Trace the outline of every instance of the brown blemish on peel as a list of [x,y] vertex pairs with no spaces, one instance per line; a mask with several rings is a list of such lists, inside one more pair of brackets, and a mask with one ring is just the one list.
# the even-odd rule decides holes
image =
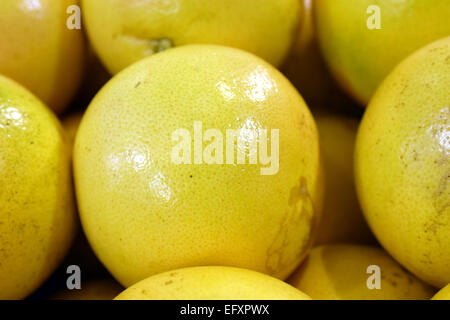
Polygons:
[[[272,274],[277,274],[287,266],[291,265],[302,258],[306,251],[305,249],[312,244],[312,238],[311,236],[314,223],[313,219],[315,218],[313,202],[308,190],[306,177],[301,177],[298,184],[291,189],[288,201],[288,208],[281,222],[281,224],[272,244],[267,251],[266,269]],[[299,245],[294,248],[290,248],[290,250],[295,250],[294,255],[286,249],[294,242],[298,242],[297,237],[301,228],[306,228],[304,236]]]
[[433,195],[434,202],[434,206],[437,212],[438,216],[442,215],[450,205],[450,203],[448,183],[450,179],[450,170],[446,171],[448,172],[445,172],[441,179],[437,189]]

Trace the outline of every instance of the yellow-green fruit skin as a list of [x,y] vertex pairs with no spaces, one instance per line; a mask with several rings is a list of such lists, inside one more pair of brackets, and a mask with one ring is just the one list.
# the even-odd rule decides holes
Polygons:
[[[125,287],[154,274],[183,267],[205,265],[222,265],[248,268],[283,278],[292,272],[305,255],[313,239],[320,212],[322,187],[320,155],[317,130],[313,118],[301,97],[288,81],[275,68],[256,56],[233,48],[205,45],[192,45],[173,49],[151,56],[131,66],[116,76],[99,92],[86,111],[77,134],[74,150],[74,166],[78,202],[84,230],[95,251],[107,268]],[[279,131],[279,171],[274,175],[261,175],[260,165],[239,164],[176,164],[172,159],[173,147],[179,143],[172,138],[175,131],[184,128],[190,132],[193,140],[193,121],[201,121],[203,130],[214,128],[225,136],[227,129],[243,129],[239,145],[240,150],[248,151],[245,141],[258,141],[259,137],[251,129],[261,128]]]
[[[313,248],[305,261],[300,267],[288,280],[290,284],[307,294],[314,300],[418,300],[429,299],[435,293],[434,289],[418,279],[404,269],[381,248],[363,245],[339,244],[320,246]],[[372,269],[367,269],[371,266],[379,267],[380,289],[368,288],[377,283],[373,277],[377,276]]]
[[287,54],[292,44],[300,17],[300,2],[296,0],[261,0],[256,3],[252,1],[232,0],[182,0],[150,1],[130,0],[126,1],[106,0],[84,0],[82,3],[83,13],[89,37],[94,48],[109,71],[114,74],[133,63],[164,48],[192,44],[215,44],[236,47],[253,53],[278,66]]
[[[346,0],[342,1],[330,0],[321,0],[316,2],[316,21],[318,32],[318,36],[323,55],[339,84],[362,105],[366,106],[379,85],[395,66],[410,54],[425,45],[446,36],[450,35],[450,8],[448,0],[410,0],[406,1],[388,0]],[[372,25],[376,22],[378,11],[381,29],[373,29]]]
[[70,245],[76,224],[74,206],[69,154],[59,122],[47,107],[20,85],[0,75],[0,248],[0,299],[19,299],[24,298],[36,289],[53,271],[66,253]]
[[349,242],[350,243],[369,243],[374,242],[374,238],[364,219],[357,197],[356,192],[353,169],[353,162],[354,148],[357,130],[359,123],[357,119],[342,115],[320,112],[315,115],[315,119],[318,127],[324,166],[325,180],[325,195],[321,221],[318,230],[315,245],[323,244]]
[[310,300],[309,296],[280,280],[254,271],[238,268],[214,266],[205,266],[180,269],[167,272],[150,277],[128,288],[115,298],[115,300]]
[[442,289],[437,293],[433,296],[432,300],[450,300],[450,284],[447,285],[447,286]]
[[56,294],[51,298],[54,300],[111,300],[115,298],[123,289],[117,282],[112,279],[100,279],[88,281],[81,284],[81,289],[76,289],[72,290],[66,289]]
[[65,22],[72,16],[66,12],[70,6],[79,5],[78,0],[40,0],[34,1],[12,0],[1,0],[0,5],[1,18],[0,24],[0,73],[13,79],[22,84],[37,96],[47,105],[57,113],[62,112],[69,103],[80,84],[84,57],[84,41],[82,31],[77,29],[69,29]]
[[437,287],[441,287],[450,282],[450,212],[449,201],[450,197],[449,180],[450,164],[449,160],[450,92],[450,38],[448,37],[424,47],[405,60],[387,77],[369,104],[359,129],[356,146],[355,163],[357,192],[366,218],[374,234],[389,253],[401,264],[420,278]]

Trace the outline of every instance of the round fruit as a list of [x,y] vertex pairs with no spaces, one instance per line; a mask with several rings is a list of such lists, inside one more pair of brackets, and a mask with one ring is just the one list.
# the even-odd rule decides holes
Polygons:
[[175,270],[156,275],[139,282],[127,289],[114,299],[116,300],[231,300],[310,300],[310,298],[305,294],[282,281],[264,274],[253,271],[238,268],[213,266],[214,267],[194,267]]
[[450,34],[450,8],[448,0],[410,0],[406,1],[390,0],[365,0],[351,1],[319,0],[316,5],[316,18],[319,40],[325,59],[340,85],[362,105],[366,106],[378,86],[396,65],[413,52],[426,44]]
[[117,282],[111,279],[104,279],[100,280],[92,280],[82,284],[82,288],[78,290],[77,289],[71,290],[66,289],[56,294],[52,299],[57,300],[111,300],[119,294],[123,289]]
[[358,124],[357,119],[322,112],[317,114],[315,118],[319,131],[320,141],[320,145],[323,157],[325,177],[325,194],[324,203],[321,221],[317,233],[316,244],[337,243],[349,242],[350,243],[370,243],[374,240],[370,230],[367,225],[361,211],[356,194],[353,171],[353,160],[354,146]]
[[25,297],[37,288],[52,272],[67,252],[74,234],[75,220],[69,153],[58,121],[51,111],[29,92],[18,84],[0,75],[0,204],[0,299],[20,299]]
[[[94,250],[108,269],[125,287],[154,274],[187,266],[216,265],[243,267],[283,278],[293,271],[306,254],[312,240],[321,205],[320,159],[317,132],[313,118],[301,97],[288,80],[269,64],[253,55],[233,48],[207,45],[191,45],[169,50],[147,58],[129,67],[107,83],[94,99],[84,116],[77,134],[74,151],[74,163],[78,202],[84,229]],[[239,154],[258,160],[253,164],[238,162]],[[270,149],[271,160],[265,158]]]
[[[300,92],[305,100],[312,108],[323,105],[334,104],[339,104],[344,96],[335,84],[334,80],[329,73],[326,65],[321,56],[318,44],[316,30],[314,24],[314,6],[317,0],[300,0],[303,6],[302,10],[303,14],[299,26],[299,30],[296,37],[290,54],[281,68],[282,72],[288,77]],[[339,99],[338,103],[335,102]]]
[[84,52],[84,43],[82,31],[77,29],[68,29],[67,20],[72,21],[71,16],[65,12],[72,6],[79,3],[75,0],[42,0],[34,1],[12,0],[1,0],[0,5],[1,18],[0,23],[0,73],[17,81],[29,89],[55,111],[59,113],[67,106],[77,89],[81,79],[82,67]]
[[450,165],[449,157],[450,149],[449,131],[450,123],[449,89],[450,85],[450,36],[423,48],[402,62],[387,78],[380,87],[369,105],[359,129],[356,146],[355,165],[357,190],[363,211],[372,230],[380,242],[393,257],[406,268],[423,280],[437,287],[441,287],[450,282],[450,185],[449,181]]
[[288,52],[293,41],[295,31],[300,19],[300,0],[260,0],[257,4],[253,1],[231,0],[182,0],[150,1],[130,0],[126,1],[104,0],[82,0],[83,12],[89,37],[95,49],[110,72],[114,74],[131,64],[151,54],[176,46],[191,44],[216,44],[240,48],[253,53],[276,65],[280,64]]
[[433,296],[432,300],[450,300],[450,284],[449,284],[438,292],[435,296]]
[[360,245],[327,245],[316,247],[312,250],[306,260],[287,282],[309,295],[312,299],[327,300],[411,300],[429,299],[434,293],[433,289],[416,278],[404,269],[380,248]]

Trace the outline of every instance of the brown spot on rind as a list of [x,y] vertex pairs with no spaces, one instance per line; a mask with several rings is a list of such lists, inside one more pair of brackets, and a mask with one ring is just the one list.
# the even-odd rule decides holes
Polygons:
[[291,189],[288,201],[289,208],[283,217],[279,230],[267,252],[266,269],[272,274],[276,274],[283,270],[286,266],[299,260],[306,251],[306,248],[313,244],[311,234],[313,233],[314,221],[311,222],[312,224],[309,229],[309,234],[305,236],[295,255],[289,258],[289,262],[286,262],[286,252],[285,248],[290,245],[290,234],[295,227],[304,220],[304,217],[309,218],[311,220],[315,218],[314,211],[314,205],[308,190],[306,177],[300,177],[298,185],[297,185]]

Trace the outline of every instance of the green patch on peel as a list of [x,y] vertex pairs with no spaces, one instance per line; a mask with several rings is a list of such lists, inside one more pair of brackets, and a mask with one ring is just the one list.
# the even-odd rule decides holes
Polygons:
[[154,53],[162,52],[163,51],[171,48],[174,46],[172,40],[166,38],[162,38],[162,39],[151,40],[150,43],[151,48]]

